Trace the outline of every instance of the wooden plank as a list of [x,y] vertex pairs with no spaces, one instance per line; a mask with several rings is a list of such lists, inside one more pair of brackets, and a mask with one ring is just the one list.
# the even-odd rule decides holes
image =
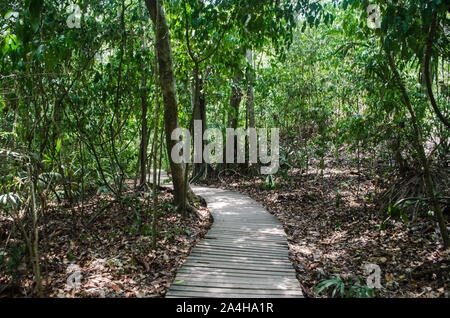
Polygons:
[[236,229],[229,229],[219,228],[215,229],[215,233],[236,234],[240,234],[245,233],[267,235],[271,235],[275,236],[279,238],[285,238],[286,236],[285,232],[281,229],[276,229],[275,231],[272,227],[272,229],[257,227],[255,226],[254,228]]
[[252,231],[251,230],[245,231],[222,231],[216,230],[211,232],[214,233],[214,236],[219,236],[224,237],[231,236],[236,238],[236,236],[253,237],[264,238],[273,239],[279,242],[281,242],[286,239],[285,235],[262,232],[257,232],[256,230]]
[[289,260],[269,259],[264,259],[255,257],[237,258],[233,256],[227,257],[224,256],[220,257],[208,256],[200,254],[201,255],[193,255],[188,259],[190,260],[198,262],[216,263],[220,263],[253,264],[263,266],[287,266],[292,268],[292,264]]
[[197,244],[208,245],[208,244],[215,245],[226,245],[234,247],[238,246],[243,247],[250,247],[248,248],[254,247],[265,248],[267,247],[272,248],[276,248],[280,247],[281,248],[288,249],[289,246],[286,241],[267,241],[256,240],[241,238],[224,238],[226,237],[219,238],[205,237],[202,241]]
[[[239,271],[218,271],[214,269],[208,269],[210,270],[195,268],[186,267],[179,270],[177,275],[175,281],[179,281],[178,277],[191,277],[202,278],[206,275],[217,277],[219,279],[236,280],[249,278],[250,279],[257,279],[261,281],[270,281],[274,279],[278,281],[286,279],[287,275],[283,272],[279,273],[275,272],[266,273],[248,271],[241,272]],[[290,279],[296,279],[294,275],[289,275]]]
[[211,230],[217,231],[236,232],[256,231],[260,231],[263,233],[266,231],[270,230],[283,231],[283,232],[285,236],[284,229],[279,225],[271,224],[266,226],[257,224],[250,226],[246,225],[246,226],[239,227],[234,224],[230,225],[229,227],[225,224],[221,224],[219,227],[217,223],[211,227]]
[[206,242],[198,245],[191,252],[198,252],[219,251],[223,252],[226,251],[231,257],[235,253],[243,253],[247,255],[251,255],[253,254],[256,256],[260,255],[263,256],[269,256],[273,258],[280,257],[282,258],[288,255],[289,251],[288,247],[281,246],[263,245],[259,246],[253,245],[225,243],[213,243]]
[[255,253],[250,253],[247,251],[232,250],[231,253],[227,250],[220,250],[220,246],[216,249],[198,249],[190,254],[194,257],[200,257],[211,258],[216,258],[220,259],[221,258],[231,259],[254,260],[260,260],[265,262],[269,262],[271,261],[275,262],[292,263],[287,259],[279,257],[279,254],[266,254],[254,252]]
[[281,246],[275,245],[261,244],[260,246],[242,243],[236,244],[225,242],[224,243],[218,242],[205,242],[196,245],[195,250],[198,251],[207,251],[211,250],[220,251],[227,251],[231,256],[233,252],[240,253],[249,253],[250,255],[253,253],[256,255],[260,254],[265,255],[270,255],[274,257],[279,256],[283,257],[288,255],[289,251],[288,246]]
[[256,280],[252,281],[232,280],[233,281],[225,280],[205,280],[193,279],[189,280],[187,279],[179,280],[184,282],[175,285],[189,286],[206,287],[236,288],[253,289],[257,289],[266,288],[270,286],[275,289],[287,290],[288,289],[297,289],[299,286],[298,281],[294,282],[284,283],[278,283],[274,282],[270,284],[267,282],[261,282]]
[[233,256],[229,257],[225,256],[209,256],[204,254],[202,255],[191,255],[190,259],[194,260],[217,261],[223,262],[244,263],[255,263],[265,265],[287,265],[292,266],[292,264],[287,260],[267,259],[251,257],[237,257]]
[[211,233],[207,235],[206,234],[205,239],[209,239],[226,240],[233,242],[261,242],[272,243],[274,244],[282,242],[280,238],[270,237],[271,236],[255,235],[250,235],[242,234],[241,236],[213,233]]
[[240,242],[236,239],[234,240],[230,240],[220,239],[222,240],[215,239],[211,239],[205,238],[204,240],[197,244],[197,246],[210,246],[215,247],[220,246],[238,248],[251,248],[262,249],[266,250],[267,248],[274,249],[278,249],[281,251],[288,250],[288,244],[283,242],[266,242],[252,241]]
[[285,274],[281,272],[281,275],[260,275],[256,274],[230,273],[220,273],[211,278],[206,276],[212,276],[212,273],[207,273],[205,277],[204,274],[180,272],[177,276],[174,282],[189,281],[221,282],[234,283],[239,283],[243,284],[248,283],[258,283],[266,285],[275,285],[281,282],[290,283],[294,282],[299,286],[298,280],[293,276],[287,280]]
[[289,249],[289,245],[285,242],[266,240],[259,240],[250,238],[242,237],[236,238],[238,237],[220,237],[206,236],[203,240],[197,244],[197,246],[206,245],[215,245],[213,246],[222,245],[232,247],[252,248],[263,249],[270,248],[275,249],[279,248],[279,249],[284,251]]
[[210,246],[208,247],[200,247],[193,250],[191,254],[214,254],[227,256],[248,257],[256,257],[273,259],[276,258],[281,258],[289,253],[284,253],[284,254],[277,250],[270,250],[268,249],[265,253],[261,251],[244,249],[245,248],[229,248],[221,246]]
[[186,286],[177,285],[173,285],[173,291],[201,292],[215,294],[215,293],[230,294],[234,294],[238,295],[241,294],[264,295],[270,296],[271,295],[276,295],[297,296],[301,296],[301,292],[297,290],[291,290],[269,289],[261,289],[257,290],[253,289],[237,288],[230,288],[208,287]]
[[[251,269],[267,271],[279,271],[288,270],[288,272],[294,272],[292,265],[287,263],[277,264],[267,264],[252,262],[228,262],[221,260],[212,260],[194,259],[190,259],[183,264],[184,265],[194,267],[208,267],[212,268],[235,269]],[[220,265],[224,265],[221,268]]]
[[201,250],[200,253],[193,251],[190,255],[194,257],[200,257],[205,254],[205,257],[230,257],[234,256],[243,257],[251,257],[255,259],[269,260],[273,260],[273,259],[278,257],[278,255],[270,255],[258,254],[260,255],[254,254],[250,255],[247,253],[239,253],[235,252],[231,255],[228,251],[222,252],[220,250],[212,251]]
[[213,268],[234,269],[250,269],[254,270],[275,271],[284,271],[292,273],[296,273],[295,272],[290,264],[274,265],[271,264],[267,265],[251,263],[235,262],[210,261],[204,260],[200,260],[188,259],[182,266],[203,267]]
[[[239,251],[235,250],[235,251],[231,250],[231,254],[229,250],[211,249],[208,250],[204,249],[199,249],[191,253],[192,257],[203,257],[203,254],[207,258],[212,258],[216,257],[220,258],[243,257],[249,259],[259,260],[266,261],[270,261],[276,259],[281,259],[280,254],[270,254],[254,253],[256,252],[251,253],[248,251]],[[290,260],[286,260],[287,263]]]
[[230,255],[233,255],[233,253],[239,253],[249,255],[267,255],[283,257],[288,255],[288,252],[281,249],[273,249],[265,248],[257,249],[240,247],[224,246],[217,245],[215,246],[198,245],[195,252],[199,253],[205,251],[219,251],[226,252]]
[[282,295],[265,295],[243,294],[229,294],[213,293],[215,294],[209,293],[205,294],[205,292],[187,291],[169,291],[165,297],[168,298],[238,298],[262,298],[260,299],[269,298],[297,298],[302,296],[295,297]]
[[228,229],[235,227],[238,223],[246,224],[246,227],[239,230],[246,230],[250,229],[259,230],[262,228],[266,229],[272,227],[279,229],[277,224],[269,222],[265,222],[261,219],[261,224],[255,223],[250,223],[250,222],[239,219],[235,220],[230,220],[230,222],[217,221],[216,225],[215,223],[216,228],[222,229],[225,231]]
[[278,250],[277,249],[286,253],[289,248],[288,244],[281,244],[274,241],[260,240],[241,238],[237,239],[237,238],[232,239],[232,238],[209,237],[205,237],[203,241],[197,244],[201,246],[204,245],[218,246],[223,245],[223,246],[235,248],[236,247],[252,249],[252,248],[265,250],[269,248],[274,250]]
[[[246,275],[251,276],[257,277],[258,275],[262,280],[266,277],[273,277],[277,276],[282,278],[288,276],[286,275],[290,274],[283,271],[270,271],[268,270],[264,271],[262,270],[258,271],[254,270],[238,269],[231,269],[229,268],[225,269],[202,267],[184,266],[179,272],[185,274],[191,273],[195,274],[196,273],[207,273],[211,275],[241,275],[245,277]],[[178,278],[175,279],[178,280]]]
[[216,270],[221,270],[225,271],[230,270],[248,271],[261,272],[265,273],[268,275],[273,272],[282,273],[290,273],[295,275],[295,272],[293,268],[269,267],[266,268],[258,266],[249,266],[239,265],[217,264],[213,264],[193,263],[188,260],[183,265],[183,267],[193,267],[198,269],[196,270],[201,270],[204,268]]

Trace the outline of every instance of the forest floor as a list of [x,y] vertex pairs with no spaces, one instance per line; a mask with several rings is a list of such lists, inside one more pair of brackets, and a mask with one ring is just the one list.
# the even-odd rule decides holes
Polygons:
[[358,275],[366,281],[365,263],[377,264],[381,270],[381,289],[377,290],[380,297],[449,297],[450,273],[449,251],[443,251],[440,235],[436,230],[436,224],[432,217],[425,215],[419,217],[415,224],[404,225],[401,220],[393,220],[381,231],[380,226],[382,219],[374,200],[376,189],[370,173],[370,167],[361,167],[359,177],[355,165],[339,163],[331,160],[326,163],[327,168],[321,177],[320,170],[302,174],[299,169],[290,168],[287,177],[277,177],[271,188],[265,181],[265,176],[247,177],[234,170],[227,176],[220,175],[220,181],[203,181],[204,184],[240,192],[246,194],[263,204],[266,209],[281,221],[287,234],[290,251],[289,256],[297,272],[297,276],[307,297],[314,297],[314,288],[319,282],[332,278],[334,274],[343,277]]
[[[376,190],[369,166],[362,166],[358,176],[354,164],[337,163],[329,160],[322,176],[315,169],[303,174],[299,169],[290,168],[284,178],[279,176],[270,187],[263,176],[248,177],[234,171],[217,179],[203,182],[208,185],[244,193],[263,204],[266,209],[281,221],[287,234],[291,260],[297,272],[297,277],[307,297],[313,297],[316,284],[337,274],[343,277],[358,275],[365,278],[364,264],[371,263],[381,267],[381,288],[378,292],[381,297],[449,297],[449,252],[443,250],[434,219],[426,214],[420,216],[414,224],[404,225],[401,220],[392,220],[381,230],[382,219],[373,198],[380,189]],[[159,230],[156,251],[151,248],[151,217],[148,213],[148,200],[141,194],[137,196],[130,190],[123,197],[136,198],[129,204],[112,203],[112,198],[105,194],[98,194],[85,201],[82,212],[79,205],[57,207],[50,204],[42,222],[40,249],[43,266],[44,295],[51,297],[160,297],[164,296],[175,277],[177,268],[183,263],[193,246],[205,235],[212,223],[207,208],[198,206],[199,215],[192,215],[185,221],[173,210],[171,189],[162,189],[160,196]],[[9,257],[0,264],[0,297],[30,297],[32,277],[27,256],[15,259]],[[14,247],[19,248],[23,245],[19,229],[13,229],[11,219],[2,217],[0,221],[0,241],[8,244],[0,246],[0,254]],[[67,280],[76,277],[73,266],[78,266],[81,276],[79,289],[71,289]],[[103,206],[108,206],[91,224],[87,223]],[[27,255],[23,250],[16,255]],[[134,211],[130,206],[138,207]]]
[[[134,202],[138,208],[134,212],[128,205],[110,204],[89,226],[87,221],[95,215],[101,206],[105,206],[113,199],[106,195],[95,195],[84,203],[84,212],[80,212],[80,206],[59,208],[49,206],[47,213],[48,222],[44,221],[41,230],[40,254],[43,261],[43,275],[44,297],[160,297],[164,296],[175,277],[178,266],[183,263],[193,246],[205,235],[211,224],[209,212],[205,207],[198,206],[199,214],[190,216],[184,221],[180,214],[175,213],[171,202],[173,197],[170,189],[162,189],[159,197],[160,209],[158,224],[157,250],[152,250],[151,223],[151,216],[147,214],[148,200],[139,194]],[[32,277],[27,261],[27,257],[19,257],[10,267],[0,268],[0,297],[30,297]],[[6,242],[12,230],[12,221],[7,218],[0,218],[0,241]],[[14,230],[8,242],[8,248],[24,244],[19,231]],[[77,269],[81,275],[80,285],[76,286]],[[136,194],[131,190],[124,195],[132,197]],[[71,288],[71,282],[77,287]],[[12,280],[14,274],[18,279]],[[5,247],[1,245],[0,252]]]

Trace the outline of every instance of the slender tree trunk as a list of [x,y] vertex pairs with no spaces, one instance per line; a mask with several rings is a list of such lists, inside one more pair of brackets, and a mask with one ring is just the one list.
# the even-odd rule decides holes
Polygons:
[[431,67],[430,68],[430,63],[432,52],[431,53],[434,40],[434,36],[436,32],[437,24],[437,12],[434,12],[431,23],[430,27],[429,38],[428,38],[425,52],[424,65],[424,76],[428,97],[429,95],[430,102],[435,113],[440,120],[450,129],[450,123],[448,119],[443,116],[439,109],[436,101],[434,97],[432,86],[432,76],[430,71]]
[[158,176],[158,180],[157,184],[159,188],[161,184],[161,173],[162,167],[163,149],[163,141],[164,129],[162,129],[161,132],[160,139],[159,137],[160,142],[159,157],[159,165]]
[[200,99],[200,89],[201,91],[200,82],[201,82],[198,64],[195,64],[193,74],[191,103],[193,114],[192,112],[191,128],[191,132],[193,132],[193,124],[194,120],[201,120]]
[[152,215],[152,245],[153,249],[156,249],[156,244],[157,236],[156,238],[157,226],[158,200],[158,190],[157,183],[158,163],[157,157],[158,149],[158,142],[159,132],[158,134],[160,117],[159,113],[160,111],[159,98],[157,93],[156,96],[156,101],[155,124],[155,131],[154,136],[155,140],[154,140],[152,152],[153,170],[152,193],[153,202]]
[[31,167],[31,163],[27,166],[28,176],[30,180],[32,204],[32,211],[33,219],[32,223],[33,233],[33,258],[32,263],[34,263],[33,270],[35,278],[36,288],[36,292],[38,293],[39,297],[43,297],[42,289],[41,272],[40,266],[39,245],[39,239],[38,216],[38,210],[36,196],[35,184],[33,178],[33,171]]
[[444,249],[450,247],[450,243],[446,226],[446,223],[438,200],[434,192],[434,184],[431,175],[429,163],[424,150],[422,136],[419,124],[411,103],[409,96],[391,55],[384,45],[383,37],[381,37],[381,43],[386,53],[389,65],[393,73],[398,85],[406,106],[410,114],[414,132],[414,144],[424,171],[423,170],[424,177],[425,189],[432,202],[434,211],[438,222],[444,245]]
[[[149,141],[148,134],[148,118],[147,120],[148,104],[146,89],[141,96],[141,107],[142,105],[141,114],[141,132],[140,151],[139,155],[140,167],[140,181],[139,183],[141,187],[146,181],[147,153],[148,145]],[[144,73],[142,80],[141,87],[146,87],[147,83],[147,77]]]
[[[255,122],[254,101],[254,80],[252,70],[249,68],[247,68],[247,77],[248,83],[247,94],[247,98],[246,105],[248,117],[248,122],[249,128],[255,128],[256,126]],[[252,50],[247,50],[247,62],[250,66],[253,63]]]
[[[195,63],[194,68],[193,75],[191,100],[192,112],[192,116],[190,126],[191,136],[194,136],[194,123],[197,119],[203,122],[202,117],[202,112],[200,103],[201,85],[201,81],[199,67],[198,63]],[[195,177],[199,172],[201,168],[202,163],[195,163],[193,166],[193,177]],[[203,148],[203,138],[202,140],[202,150]]]
[[[232,92],[230,100],[230,104],[231,110],[228,114],[228,123],[227,127],[230,128],[237,129],[239,117],[239,108],[242,98],[242,90],[240,86],[243,77],[239,74],[234,77],[232,85]],[[236,163],[237,152],[238,146],[237,144],[238,140],[236,136],[234,136],[234,160]],[[224,157],[226,157],[226,148],[224,152]]]
[[[194,67],[193,79],[192,88],[192,110],[193,110],[191,122],[191,137],[194,133],[194,121],[199,119],[202,123],[202,136],[207,128],[206,113],[206,104],[205,95],[203,90],[205,81],[204,76],[199,69],[199,65],[196,63]],[[202,173],[204,166],[203,161],[203,157],[201,154],[202,162],[193,164],[193,171],[192,175],[195,177]],[[204,148],[205,142],[202,137],[202,150]]]
[[[254,102],[254,82],[252,66],[253,63],[252,50],[248,49],[246,53],[247,64],[248,64],[246,72],[247,82],[247,87],[246,110],[246,119],[247,129],[256,127],[255,121]],[[249,165],[248,158],[250,152],[248,140],[246,138],[246,145],[245,149],[247,149],[246,162],[247,166]]]
[[62,145],[61,147],[63,141],[61,137],[61,124],[64,117],[64,106],[63,101],[57,100],[54,107],[52,117],[53,127],[53,131],[51,143],[53,152],[56,153],[56,146],[59,139],[60,145],[60,150],[55,159],[58,170],[61,176],[61,181],[63,188],[64,192],[64,196],[71,204],[73,201],[72,190],[70,184],[67,179],[66,173],[64,173],[62,161],[63,161],[62,150]]
[[239,114],[239,107],[241,102],[242,96],[242,90],[240,86],[242,78],[241,75],[237,75],[233,78],[232,91],[230,102],[230,105],[232,110],[228,114],[228,128],[232,128],[236,129],[238,124]]

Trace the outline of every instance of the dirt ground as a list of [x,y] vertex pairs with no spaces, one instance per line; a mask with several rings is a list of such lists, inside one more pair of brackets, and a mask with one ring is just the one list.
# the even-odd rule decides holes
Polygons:
[[[43,275],[44,296],[51,297],[163,297],[175,277],[177,267],[184,261],[191,249],[206,233],[211,224],[209,213],[206,207],[198,206],[199,214],[190,216],[184,221],[180,214],[174,213],[174,207],[170,204],[172,197],[170,190],[162,190],[159,200],[160,204],[160,211],[158,219],[157,248],[152,250],[151,219],[147,198],[142,195],[138,195],[132,205],[137,209],[116,203],[108,205],[91,223],[87,224],[102,206],[106,206],[113,199],[104,195],[96,195],[84,204],[83,213],[79,206],[64,208],[60,210],[50,207],[40,229],[40,247]],[[0,297],[28,297],[32,295],[32,277],[26,251],[20,251],[17,260],[7,257],[1,265],[0,282]],[[12,228],[12,219],[2,218],[0,222],[0,229],[2,245],[0,252],[16,247],[20,250],[23,243],[19,230]],[[3,247],[8,237],[7,248]],[[131,192],[126,195],[132,196]]]

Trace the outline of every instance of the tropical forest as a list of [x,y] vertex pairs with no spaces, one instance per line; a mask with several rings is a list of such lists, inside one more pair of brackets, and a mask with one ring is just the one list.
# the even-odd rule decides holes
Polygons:
[[[311,298],[450,298],[450,44],[450,3],[441,0],[0,0],[0,298]],[[200,311],[208,307],[191,307]]]

